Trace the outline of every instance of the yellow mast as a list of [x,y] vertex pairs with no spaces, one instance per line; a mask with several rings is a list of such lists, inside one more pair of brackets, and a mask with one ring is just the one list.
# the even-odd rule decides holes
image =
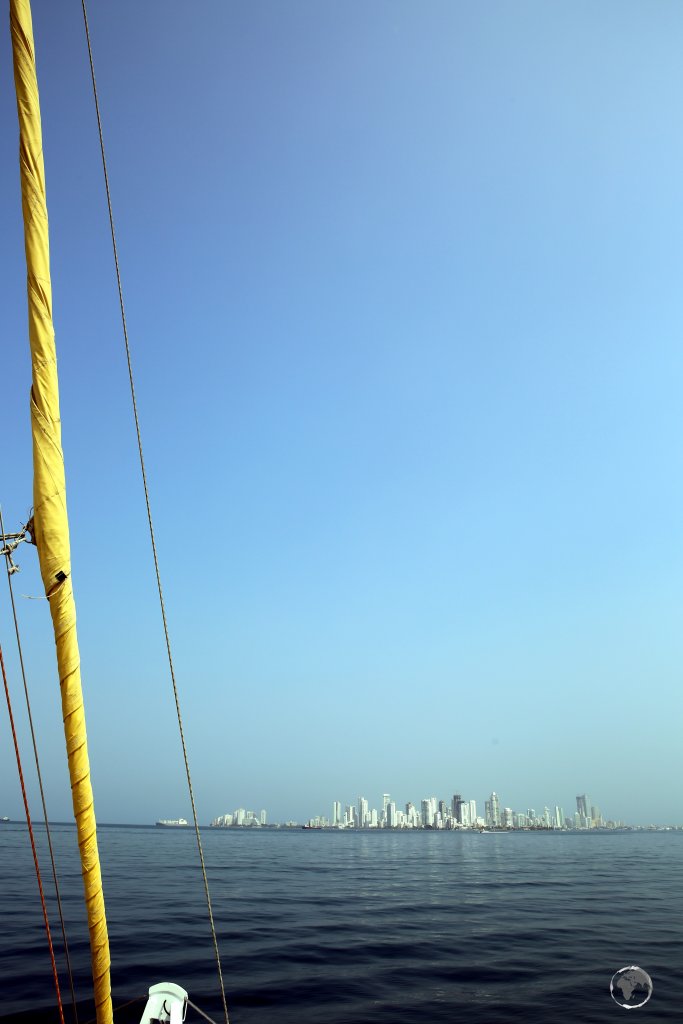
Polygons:
[[110,959],[90,774],[71,574],[69,532],[67,516],[56,359],[52,313],[47,209],[45,191],[41,124],[30,4],[29,0],[10,0],[10,19],[20,135],[20,165],[27,273],[29,332],[32,363],[31,415],[34,471],[34,531],[43,582],[49,602],[54,627],[66,743],[89,926],[95,1001],[98,1024],[113,1024],[110,984]]

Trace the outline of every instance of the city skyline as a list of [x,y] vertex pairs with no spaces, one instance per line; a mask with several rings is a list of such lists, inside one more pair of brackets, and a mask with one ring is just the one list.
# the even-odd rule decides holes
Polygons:
[[[409,828],[440,829],[471,828],[527,828],[568,829],[617,828],[625,827],[627,823],[619,819],[605,818],[598,807],[585,792],[576,796],[576,810],[566,816],[563,807],[556,804],[552,809],[545,804],[540,814],[532,806],[523,811],[501,806],[499,795],[493,790],[484,804],[484,816],[477,814],[477,800],[454,793],[450,801],[433,797],[423,798],[418,805],[409,800],[401,809],[386,791],[382,796],[382,809],[372,808],[365,796],[359,796],[356,802],[344,805],[338,800],[332,801],[332,815],[315,815],[308,818],[303,827],[320,828],[394,829]],[[217,816],[211,822],[211,827],[249,827],[266,825],[267,812],[239,809]],[[279,824],[294,826],[299,824],[296,820],[290,819]]]

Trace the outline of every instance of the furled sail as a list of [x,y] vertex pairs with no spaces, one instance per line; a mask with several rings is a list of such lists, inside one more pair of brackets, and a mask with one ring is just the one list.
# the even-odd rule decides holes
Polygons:
[[99,1024],[111,1024],[113,1019],[110,986],[110,957],[97,842],[84,713],[72,583],[55,346],[52,313],[47,212],[45,193],[41,127],[30,4],[29,0],[9,0],[15,81],[20,132],[20,167],[26,255],[30,342],[32,362],[31,414],[34,469],[34,531],[43,582],[49,602],[54,627],[68,761],[88,915],[97,1020]]

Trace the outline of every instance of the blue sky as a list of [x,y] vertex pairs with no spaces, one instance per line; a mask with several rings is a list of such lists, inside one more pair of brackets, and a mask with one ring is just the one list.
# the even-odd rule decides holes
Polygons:
[[[683,561],[681,460],[683,189],[681,9],[677,3],[222,3],[195,4],[120,1],[91,3],[90,15],[153,507],[200,817],[204,821],[239,806],[265,808],[275,820],[330,812],[332,800],[467,796],[482,802],[493,788],[507,807],[572,806],[585,790],[607,815],[636,822],[683,821],[680,776]],[[146,531],[79,5],[34,0],[74,572],[97,812],[102,821],[140,821],[189,814]],[[21,522],[31,502],[28,353],[14,99],[7,25],[0,25],[0,192],[3,196],[0,295],[3,335],[2,504],[8,524]],[[67,818],[70,805],[47,604],[18,599],[52,816]],[[21,813],[6,723],[0,715],[0,813]],[[0,633],[25,734],[6,598],[1,599]],[[24,550],[16,594],[41,594],[33,551]]]

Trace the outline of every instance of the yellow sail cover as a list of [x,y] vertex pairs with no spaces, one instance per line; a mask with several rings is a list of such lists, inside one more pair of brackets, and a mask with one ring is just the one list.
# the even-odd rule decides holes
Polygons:
[[10,17],[20,135],[20,167],[26,255],[30,345],[32,360],[31,412],[34,471],[34,527],[41,572],[52,615],[55,637],[68,761],[88,915],[97,1020],[99,1024],[109,1024],[113,1021],[110,985],[110,958],[90,775],[71,575],[69,532],[67,516],[56,359],[52,313],[47,210],[45,191],[41,124],[30,4],[29,0],[10,0]]

